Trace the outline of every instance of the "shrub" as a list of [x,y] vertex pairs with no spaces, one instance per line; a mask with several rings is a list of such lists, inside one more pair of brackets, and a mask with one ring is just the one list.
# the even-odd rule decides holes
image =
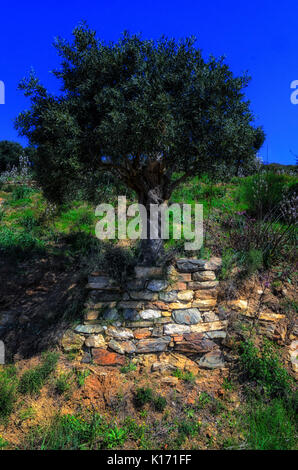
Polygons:
[[289,176],[285,174],[277,174],[271,171],[267,172],[261,172],[252,176],[243,179],[240,189],[240,196],[242,200],[247,206],[249,214],[260,220],[262,219],[276,208],[280,204],[288,190],[295,182],[295,178]]
[[124,373],[125,374],[131,371],[135,371],[137,369],[136,365],[131,362],[130,363],[120,368],[121,373]]
[[0,250],[8,254],[23,258],[30,255],[33,252],[41,252],[44,248],[44,242],[36,237],[30,233],[24,231],[20,231],[14,230],[5,226],[0,228]]
[[35,191],[33,188],[26,186],[21,185],[17,185],[13,190],[11,196],[11,200],[14,202],[27,198]]
[[151,403],[153,399],[153,392],[151,388],[138,388],[136,391],[134,399],[136,407],[140,408],[144,406],[147,403]]
[[165,409],[167,405],[167,401],[166,400],[163,396],[159,395],[153,398],[153,403],[155,410],[161,412]]
[[282,365],[277,353],[277,350],[269,340],[264,339],[263,345],[260,349],[255,346],[251,340],[244,342],[242,342],[241,347],[240,364],[242,372],[246,379],[255,381],[260,388],[269,396],[274,397],[288,397],[291,392],[291,388],[293,380],[286,370]]
[[194,382],[196,377],[195,376],[192,372],[186,371],[182,371],[182,370],[178,368],[174,371],[173,372],[173,376],[178,377],[178,378],[187,382]]
[[43,356],[41,365],[38,366],[23,373],[20,380],[19,385],[19,392],[23,394],[38,395],[41,389],[45,383],[49,376],[55,369],[58,361],[59,355],[55,352],[49,352],[43,355]]
[[72,374],[66,373],[61,373],[55,382],[55,386],[56,392],[60,395],[70,391],[71,387],[70,379],[71,375]]

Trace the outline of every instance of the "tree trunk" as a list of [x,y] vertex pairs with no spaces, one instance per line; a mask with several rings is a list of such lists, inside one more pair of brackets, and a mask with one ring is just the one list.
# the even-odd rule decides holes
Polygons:
[[[145,266],[151,266],[159,263],[164,255],[164,242],[161,236],[161,214],[159,209],[158,216],[155,221],[150,219],[150,204],[158,205],[159,208],[167,204],[161,187],[157,187],[145,192],[139,194],[139,204],[142,204],[146,208],[147,216],[147,238],[141,240],[141,248],[139,262]],[[151,238],[152,233],[155,233],[156,238]]]

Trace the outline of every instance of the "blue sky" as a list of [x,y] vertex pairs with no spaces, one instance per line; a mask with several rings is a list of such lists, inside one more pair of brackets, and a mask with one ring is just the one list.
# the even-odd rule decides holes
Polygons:
[[291,152],[298,155],[298,105],[293,105],[290,100],[291,91],[290,84],[293,80],[298,80],[298,3],[293,1],[245,1],[214,0],[213,2],[197,0],[84,0],[50,0],[30,0],[22,1],[11,0],[0,5],[0,78],[6,85],[6,104],[0,106],[0,139],[16,140],[26,145],[25,139],[20,139],[13,127],[13,120],[18,113],[29,106],[28,102],[17,89],[18,82],[33,67],[44,84],[52,91],[58,90],[56,80],[49,72],[60,63],[52,44],[53,38],[58,35],[70,38],[73,27],[84,19],[96,31],[99,37],[108,40],[116,40],[125,29],[133,33],[141,32],[145,38],[156,38],[163,34],[177,38],[193,35],[197,36],[199,46],[205,55],[226,55],[226,59],[236,75],[247,69],[252,77],[247,93],[253,110],[257,117],[257,124],[262,124],[268,137],[261,151],[261,156],[266,159],[268,151],[269,162],[277,162],[294,165],[295,159]]

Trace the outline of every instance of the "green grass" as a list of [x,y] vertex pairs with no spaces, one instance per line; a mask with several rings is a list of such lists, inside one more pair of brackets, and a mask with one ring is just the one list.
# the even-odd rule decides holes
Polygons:
[[251,450],[288,450],[297,449],[297,422],[295,423],[295,416],[294,411],[290,412],[284,405],[283,401],[279,399],[275,399],[271,403],[253,402],[246,416],[246,430],[247,447]]
[[174,371],[173,372],[173,376],[178,378],[183,381],[192,383],[195,381],[196,377],[192,372],[186,371],[182,371],[182,370],[178,368]]
[[12,366],[3,366],[0,370],[0,420],[6,420],[12,412],[16,401],[17,395],[17,386],[16,369]]
[[41,389],[46,382],[51,373],[55,370],[58,361],[59,355],[55,352],[49,352],[43,355],[41,366],[39,365],[32,369],[25,371],[21,377],[19,383],[18,390],[20,394],[38,395],[40,393]]

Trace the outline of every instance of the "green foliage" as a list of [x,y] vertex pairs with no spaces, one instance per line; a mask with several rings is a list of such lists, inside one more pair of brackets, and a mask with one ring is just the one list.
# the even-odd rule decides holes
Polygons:
[[[254,127],[254,118],[243,92],[249,81],[247,75],[235,78],[223,58],[204,60],[202,53],[195,45],[196,38],[188,38],[179,42],[163,37],[155,41],[126,33],[115,43],[101,41],[84,23],[74,29],[72,42],[58,38],[55,45],[62,60],[62,66],[53,73],[63,84],[63,99],[48,92],[33,74],[21,82],[19,87],[31,100],[31,109],[20,114],[15,124],[21,135],[27,136],[31,144],[37,145],[37,153],[34,157],[37,178],[49,198],[60,200],[75,187],[82,187],[89,180],[98,179],[99,169],[109,170],[128,187],[147,198],[156,181],[160,180],[164,189],[163,199],[167,199],[173,189],[171,177],[174,172],[183,172],[187,176],[198,173],[222,171],[222,165],[236,167],[253,158],[263,142],[264,136],[262,129]],[[154,171],[156,178],[147,177]]]
[[133,272],[133,269],[137,262],[136,255],[133,250],[111,245],[113,244],[105,244],[101,253],[100,258],[100,264],[103,270],[106,271],[109,276],[121,283]]
[[156,411],[163,412],[167,405],[167,401],[166,398],[160,395],[153,397],[153,404]]
[[12,413],[16,399],[16,392],[17,386],[16,371],[13,366],[3,366],[0,370],[0,420],[4,420],[8,418],[11,413]]
[[43,355],[41,365],[37,366],[34,368],[24,372],[20,379],[18,390],[22,394],[38,395],[41,389],[47,380],[49,376],[55,369],[58,361],[59,355],[55,352],[48,352]]
[[289,176],[285,174],[278,174],[271,171],[263,172],[248,177],[243,180],[240,187],[240,195],[241,199],[247,206],[249,214],[258,218],[258,219],[262,219],[275,209],[280,204],[288,189],[290,187],[297,183],[297,178]]
[[61,373],[55,381],[55,389],[58,394],[61,395],[65,394],[65,393],[70,391],[71,387],[71,380],[72,373]]
[[78,387],[83,387],[85,383],[86,378],[91,374],[91,371],[87,369],[88,370],[77,370],[77,368],[75,372],[76,376],[76,380]]
[[4,141],[0,141],[0,173],[6,171],[7,167],[11,167],[17,165],[19,160],[19,157],[23,154],[24,150],[23,148],[19,143],[3,140]]
[[178,368],[174,371],[173,372],[173,376],[178,378],[186,382],[194,382],[196,378],[194,374],[192,372],[186,371],[182,371],[182,370]]
[[132,371],[136,371],[137,368],[135,364],[131,362],[128,363],[128,364],[120,368],[121,373],[124,373],[125,374]]
[[44,245],[43,241],[39,239],[29,232],[11,229],[5,226],[0,228],[0,251],[16,256],[21,258],[29,256],[34,252],[40,252],[44,249]]
[[281,363],[276,349],[270,341],[265,338],[261,349],[256,347],[251,340],[241,343],[241,349],[240,362],[241,368],[246,380],[251,380],[256,382],[259,387],[269,396],[274,397],[287,397],[291,392],[291,388],[293,380]]
[[136,407],[140,408],[144,406],[147,403],[151,403],[153,399],[153,392],[151,388],[138,388],[136,391],[135,395],[134,400]]
[[287,409],[281,399],[274,399],[271,403],[253,402],[252,403],[245,417],[245,421],[247,445],[250,450],[290,450],[297,449],[297,428],[295,425],[295,411]]
[[16,185],[13,189],[13,190],[11,194],[11,200],[14,202],[16,202],[27,198],[35,192],[36,191],[32,188],[27,186],[20,185]]

